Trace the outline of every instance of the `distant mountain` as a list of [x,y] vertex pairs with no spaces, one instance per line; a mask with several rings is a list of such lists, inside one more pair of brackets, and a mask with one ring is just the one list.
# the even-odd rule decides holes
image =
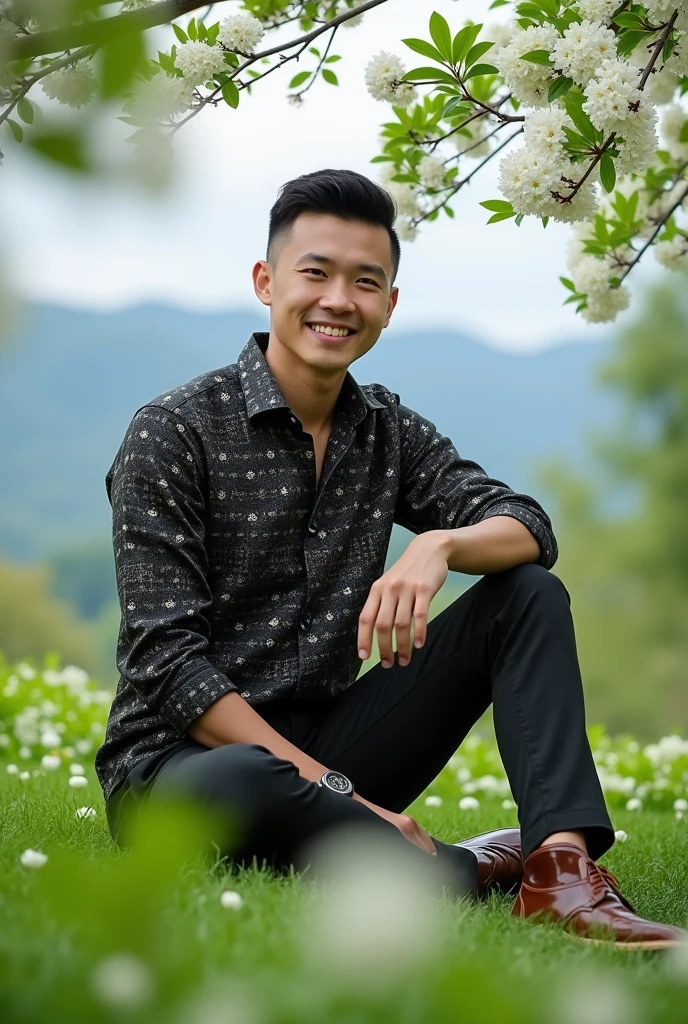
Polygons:
[[[36,303],[28,308],[24,322],[0,351],[0,550],[18,561],[31,561],[80,543],[110,537],[110,510],[103,482],[133,413],[150,398],[205,371],[233,363],[252,331],[268,329],[262,311],[204,314],[158,305],[141,305],[114,312],[94,312]],[[462,331],[398,331],[388,327],[372,350],[351,367],[359,383],[381,382],[399,394],[403,402],[429,418],[454,441],[459,451],[514,487],[539,496],[533,468],[544,459],[558,455],[578,465],[584,464],[586,430],[608,424],[615,410],[611,399],[594,388],[594,372],[608,351],[608,343],[565,343],[535,354],[511,354],[495,349]]]

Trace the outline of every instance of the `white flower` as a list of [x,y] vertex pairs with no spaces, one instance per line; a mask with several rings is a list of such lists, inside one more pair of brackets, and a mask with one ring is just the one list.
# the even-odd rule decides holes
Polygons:
[[534,110],[528,113],[524,125],[524,141],[527,148],[532,154],[548,157],[554,154],[561,155],[561,148],[566,139],[564,127],[573,128],[573,123],[564,109],[554,105]]
[[628,838],[628,834],[623,830],[619,830],[615,831],[615,841],[622,842],[626,842]]
[[470,796],[466,796],[461,798],[458,802],[459,809],[464,811],[473,810],[477,810],[480,806],[480,802],[474,797]]
[[[505,47],[510,43],[517,28],[515,22],[511,21],[507,23],[497,22],[491,22],[484,25],[481,35],[486,41],[492,41],[495,45],[494,49]],[[492,54],[492,50],[488,53]]]
[[626,806],[626,810],[638,810],[642,808],[642,802],[637,798],[632,798],[627,801]]
[[405,216],[401,216],[396,219],[394,226],[399,238],[404,241],[413,241],[417,236],[418,230],[418,226],[412,222],[410,218]]
[[18,775],[18,779],[22,781],[27,781],[29,780],[31,776],[29,771],[21,771]]
[[17,765],[13,763],[8,763],[6,766],[6,772],[11,775],[15,775],[19,773],[19,769]]
[[88,785],[88,779],[83,775],[74,775],[69,778],[69,783],[70,787],[75,788],[82,788]]
[[425,798],[425,806],[438,807],[442,806],[443,801],[441,797],[436,795],[430,795]]
[[77,752],[82,755],[88,754],[92,749],[92,744],[90,740],[86,739],[78,739],[75,744]]
[[684,812],[688,811],[688,800],[681,798],[674,800],[673,807],[675,811],[680,812]]
[[243,901],[241,896],[238,892],[230,890],[224,890],[220,896],[220,903],[223,908],[237,910],[241,908]]
[[139,80],[134,87],[130,113],[138,120],[146,122],[156,122],[188,110],[192,103],[193,87],[187,79],[160,72],[148,80]]
[[61,745],[61,738],[56,729],[51,727],[43,730],[40,736],[40,743],[45,748],[53,748]]
[[527,106],[540,107],[548,104],[547,92],[552,75],[552,67],[533,63],[520,59],[524,54],[534,50],[544,50],[551,51],[559,37],[557,29],[550,25],[530,26],[526,29],[516,31],[507,46],[495,47],[488,51],[490,62],[496,66],[505,78],[506,83],[519,101]]
[[606,23],[610,22],[613,14],[619,6],[618,0],[578,0],[576,5],[579,12],[584,19],[588,19],[593,22]]
[[653,246],[655,256],[659,263],[671,270],[688,270],[688,238],[680,234],[676,234],[670,241],[658,242]]
[[61,758],[55,755],[45,754],[41,760],[41,766],[47,770],[55,770],[59,768],[61,764]]
[[84,806],[77,809],[74,815],[79,819],[91,819],[95,818],[96,814],[96,810],[92,807],[88,806]]
[[258,19],[249,14],[238,14],[226,18],[222,21],[218,35],[218,42],[222,43],[227,49],[244,53],[253,53],[263,36],[265,31],[264,27]]
[[31,758],[32,754],[31,749],[27,746],[21,746],[18,751],[19,757],[26,760]]
[[104,1003],[113,1007],[132,1008],[140,1007],[150,1002],[154,993],[154,982],[149,969],[142,961],[130,954],[120,952],[103,960],[96,966],[91,975],[91,987],[98,998]]
[[663,112],[660,126],[660,130],[663,142],[672,157],[676,160],[683,162],[688,158],[688,143],[680,141],[680,136],[688,120],[688,114],[684,108],[677,103],[667,106]]
[[630,109],[627,116],[620,124],[618,133],[625,141],[619,146],[620,154],[615,160],[617,173],[620,177],[632,172],[641,174],[645,172],[654,158],[658,144],[656,129],[657,115],[655,106],[643,98],[637,111]]
[[559,187],[561,174],[555,163],[539,156],[537,152],[533,153],[525,146],[513,151],[501,160],[499,166],[499,189],[518,214],[534,214],[541,215],[544,207],[552,197],[551,193]]
[[73,108],[78,108],[88,103],[96,93],[97,85],[95,76],[88,61],[79,61],[73,66],[67,66],[50,73],[41,80],[41,88],[48,97]]
[[403,83],[402,79],[406,72],[406,67],[398,56],[382,51],[370,60],[365,71],[365,80],[368,91],[373,98],[379,101],[386,101],[401,107],[408,107],[416,98],[416,89],[411,83]]
[[438,189],[442,187],[444,183],[445,169],[444,164],[441,158],[433,155],[424,155],[420,161],[418,167],[418,171],[422,184],[431,189]]
[[627,308],[630,302],[630,293],[626,287],[622,285],[615,288],[610,288],[604,292],[597,292],[587,296],[587,306],[581,310],[581,316],[590,323],[600,323],[613,321],[619,312]]
[[603,131],[618,130],[618,123],[625,121],[629,114],[629,104],[636,101],[641,97],[637,87],[638,79],[637,70],[626,62],[616,59],[604,59],[596,71],[596,76],[585,87],[587,99],[583,106],[595,127]]
[[513,810],[516,806],[513,800],[507,798],[502,801],[501,806],[502,810]]
[[73,763],[69,765],[69,769],[70,775],[78,776],[86,774],[82,765],[77,763]]
[[599,23],[585,19],[580,23],[571,25],[556,42],[551,51],[552,60],[555,67],[583,87],[595,74],[596,70],[605,58],[614,57],[616,53],[616,37],[611,29]]
[[43,867],[48,859],[47,855],[40,851],[31,849],[26,849],[19,857],[20,863],[25,867],[36,869]]
[[224,59],[222,50],[218,47],[210,46],[203,42],[190,40],[179,45],[176,52],[175,64],[182,72],[189,85],[197,86],[212,78],[221,71],[227,69]]

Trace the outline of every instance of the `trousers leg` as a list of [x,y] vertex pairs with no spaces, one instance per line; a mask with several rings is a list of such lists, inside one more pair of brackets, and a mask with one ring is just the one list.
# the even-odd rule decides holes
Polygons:
[[[397,828],[359,802],[328,790],[302,777],[293,763],[278,757],[261,745],[237,743],[211,749],[191,742],[164,764],[147,792],[146,799],[153,801],[172,799],[188,800],[212,812],[212,845],[220,851],[221,856],[240,866],[247,866],[253,862],[264,863],[278,872],[308,869],[313,842],[332,829],[356,829],[363,842],[367,836],[379,839],[417,869],[435,888],[439,896],[446,889],[454,896],[475,895],[471,881],[451,859],[434,857],[408,841]],[[145,813],[143,801],[137,811]]]
[[529,564],[485,576],[429,623],[426,643],[422,649],[413,649],[409,666],[373,667],[339,696],[306,750],[311,756],[348,775],[361,795],[392,810],[402,811],[433,781],[473,725],[492,702],[497,743],[518,809],[525,857],[553,832],[582,829],[592,857],[599,857],[614,843],[614,836],[586,733],[584,700],[568,594],[559,578],[538,565]]

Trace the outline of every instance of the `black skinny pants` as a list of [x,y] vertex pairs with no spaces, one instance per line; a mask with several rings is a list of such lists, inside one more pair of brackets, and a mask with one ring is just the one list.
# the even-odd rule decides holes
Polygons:
[[[281,698],[255,708],[270,725],[314,759],[349,776],[358,794],[391,811],[402,812],[433,781],[492,702],[496,739],[518,811],[524,858],[554,831],[582,830],[593,858],[601,856],[615,841],[585,729],[584,701],[568,593],[558,577],[539,566],[529,564],[485,576],[428,623],[425,646],[412,650],[409,666],[385,669],[378,663],[334,699],[307,702]],[[473,853],[435,839],[437,859],[409,842],[396,827],[353,799],[331,792],[300,776],[296,767],[257,744],[236,743],[212,749],[187,739],[137,764],[108,802],[107,813],[113,837],[121,842],[121,821],[154,796],[184,796],[242,821],[242,843],[215,838],[222,853],[237,863],[266,862],[277,870],[307,867],[302,855],[309,842],[335,826],[361,825],[386,838],[420,863],[444,861],[444,870],[454,872],[457,892],[476,893],[477,873]]]

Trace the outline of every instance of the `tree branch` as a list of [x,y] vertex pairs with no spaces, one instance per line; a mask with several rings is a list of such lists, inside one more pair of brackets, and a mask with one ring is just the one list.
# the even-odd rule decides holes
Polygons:
[[663,227],[676,210],[680,207],[686,198],[688,198],[688,183],[686,187],[668,211],[662,217],[654,230],[644,245],[643,245],[634,258],[627,266],[624,272],[619,279],[619,285],[631,271],[633,267],[637,264],[647,249],[651,246]]
[[94,45],[86,46],[59,60],[52,62],[31,76],[25,81],[20,90],[5,110],[0,113],[0,124],[6,121],[18,103],[30,90],[36,83],[49,74],[81,59],[91,56],[99,48]]

